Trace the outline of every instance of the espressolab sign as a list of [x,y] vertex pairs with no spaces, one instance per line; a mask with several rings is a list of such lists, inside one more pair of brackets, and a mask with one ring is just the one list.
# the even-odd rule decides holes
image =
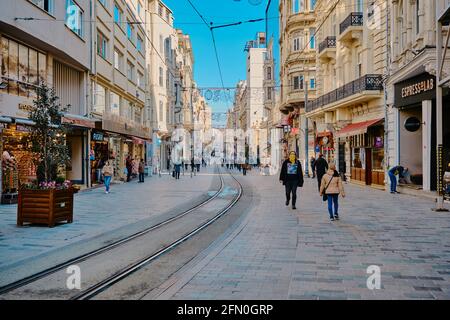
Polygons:
[[395,84],[395,107],[404,107],[420,103],[425,100],[431,100],[435,98],[436,92],[436,80],[435,76],[427,73],[423,73],[423,74]]

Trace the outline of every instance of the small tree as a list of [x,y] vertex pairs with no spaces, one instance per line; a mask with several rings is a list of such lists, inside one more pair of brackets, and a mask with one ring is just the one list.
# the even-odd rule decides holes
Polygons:
[[66,111],[66,108],[62,108],[58,102],[60,97],[57,97],[53,88],[48,87],[44,82],[37,89],[37,98],[33,101],[34,107],[29,114],[29,119],[35,123],[30,132],[30,140],[32,151],[35,155],[34,162],[37,168],[37,173],[38,183],[52,181],[56,180],[58,167],[65,165],[69,159],[69,152],[65,143],[67,128],[62,122],[62,112]]

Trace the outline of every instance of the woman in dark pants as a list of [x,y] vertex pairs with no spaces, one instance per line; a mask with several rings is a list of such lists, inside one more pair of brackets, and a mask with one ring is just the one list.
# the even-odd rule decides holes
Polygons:
[[296,209],[297,187],[302,187],[304,182],[303,175],[302,167],[300,162],[297,158],[296,152],[292,151],[289,154],[289,159],[285,160],[282,166],[279,179],[285,187],[286,195],[286,206],[288,206],[292,195],[292,209]]

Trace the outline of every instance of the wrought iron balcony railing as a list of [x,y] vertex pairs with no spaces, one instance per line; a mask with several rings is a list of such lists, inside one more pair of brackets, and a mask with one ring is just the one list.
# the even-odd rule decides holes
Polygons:
[[355,94],[360,93],[364,91],[380,91],[383,89],[382,76],[383,75],[371,74],[362,77],[346,84],[345,85],[317,98],[317,99],[313,101],[309,101],[306,108],[306,112],[310,112],[315,110],[319,108],[346,98]]
[[327,36],[319,45],[319,53],[320,53],[326,49],[329,48],[336,48],[336,37],[334,36]]
[[363,26],[363,13],[359,12],[352,12],[340,25],[340,34],[342,34],[348,27],[355,26]]

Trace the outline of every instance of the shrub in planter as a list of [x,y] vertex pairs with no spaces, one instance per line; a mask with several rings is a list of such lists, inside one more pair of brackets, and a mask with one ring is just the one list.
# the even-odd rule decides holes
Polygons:
[[37,181],[30,184],[22,185],[19,191],[17,224],[22,226],[24,222],[43,223],[53,226],[59,221],[73,222],[73,199],[74,189],[71,183],[57,177],[58,168],[63,167],[69,159],[69,153],[65,141],[66,133],[68,128],[61,121],[63,109],[58,103],[59,98],[55,95],[55,91],[42,83],[36,90],[37,99],[33,101],[33,107],[29,114],[29,119],[35,123],[30,129],[29,142],[34,156],[33,160],[37,168]]

